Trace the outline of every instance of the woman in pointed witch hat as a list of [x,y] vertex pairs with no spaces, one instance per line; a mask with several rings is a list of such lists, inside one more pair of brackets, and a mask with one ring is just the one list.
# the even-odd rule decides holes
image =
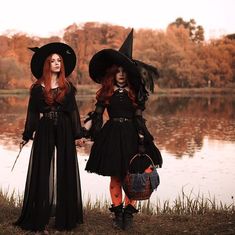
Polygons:
[[[122,190],[122,181],[127,173],[130,160],[136,153],[145,152],[151,156],[155,164],[162,165],[162,158],[160,152],[153,142],[153,138],[146,128],[145,122],[142,116],[142,112],[145,108],[146,92],[141,88],[143,85],[139,71],[135,62],[124,54],[124,50],[103,49],[95,54],[90,61],[89,66],[90,77],[96,82],[101,84],[101,88],[97,93],[97,101],[95,111],[89,113],[89,117],[85,121],[85,126],[88,131],[87,136],[94,140],[86,167],[86,171],[96,173],[100,175],[111,177],[110,186],[110,192],[112,203],[111,212],[114,212],[115,216],[113,226],[123,229],[128,229],[132,224],[133,214],[139,212],[135,207],[137,202],[125,196],[123,205]],[[150,164],[148,160],[142,163],[140,169],[137,169],[139,165],[133,166],[134,170],[144,170],[148,168]],[[110,119],[102,127],[103,121],[103,113],[106,108]],[[125,47],[127,52],[130,50],[130,47]]]
[[31,70],[37,81],[31,86],[27,115],[23,137],[24,143],[27,143],[31,138],[33,141],[24,195],[23,206],[20,217],[14,224],[26,230],[37,231],[45,230],[51,216],[55,216],[55,226],[57,230],[68,230],[72,229],[78,224],[83,223],[83,214],[79,171],[76,152],[76,143],[81,146],[82,142],[82,131],[79,113],[75,98],[76,90],[72,83],[66,79],[72,72],[76,64],[76,56],[72,48],[66,44],[58,42],[54,42],[45,45],[39,48],[30,48],[35,52],[32,57],[31,62]]
[[119,50],[121,52],[131,60],[137,67],[138,71],[140,75],[140,79],[138,89],[138,101],[144,103],[148,100],[149,92],[153,93],[154,91],[154,80],[158,80],[159,76],[158,69],[152,65],[146,63],[142,61],[138,60],[132,58],[133,44],[133,33],[134,31],[133,28],[122,45]]

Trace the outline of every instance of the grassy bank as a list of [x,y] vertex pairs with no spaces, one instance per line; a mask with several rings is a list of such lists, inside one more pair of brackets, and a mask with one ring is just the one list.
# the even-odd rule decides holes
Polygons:
[[[95,85],[79,85],[77,91],[78,89],[78,94],[81,95],[86,95],[95,94],[96,92],[99,88],[99,86]],[[29,89],[0,89],[0,95],[25,95],[29,94]]]
[[[160,88],[155,88],[155,90],[154,94],[159,95],[165,94],[168,95],[175,94],[192,95],[196,95],[205,94],[209,95],[218,94],[234,94],[235,96],[235,88],[170,88],[172,89],[164,88],[166,89]],[[95,84],[93,85],[78,85],[77,90],[78,88],[78,95],[94,95],[99,88],[101,86]],[[0,95],[8,95],[10,94],[15,95],[24,94],[28,94],[28,89],[8,89],[10,90],[4,89],[0,89]]]
[[24,95],[29,93],[29,90],[27,89],[0,89],[0,95]]
[[[182,195],[175,199],[174,203],[170,206],[168,201],[164,202],[162,205],[158,204],[153,207],[147,201],[142,203],[141,212],[134,217],[134,227],[128,231],[122,231],[112,228],[112,217],[108,210],[109,204],[108,202],[98,202],[94,203],[88,202],[84,206],[84,224],[79,226],[71,232],[57,232],[53,227],[54,222],[52,218],[48,227],[49,234],[159,234],[163,235],[168,234],[176,235],[187,234],[235,234],[235,207],[234,203],[227,206],[222,204],[216,205],[215,200],[207,199],[200,195],[193,199],[190,195],[185,195],[182,191]],[[11,226],[12,222],[16,220],[19,215],[21,206],[21,201],[14,199],[14,195],[8,195],[5,193],[0,192],[0,235],[6,235],[17,234],[21,235],[26,234],[33,234]]]
[[192,95],[205,95],[203,94],[210,95],[219,94],[223,95],[228,94],[234,94],[235,96],[235,88],[210,88],[204,87],[206,88],[174,88],[170,89],[166,88],[164,89],[160,88],[156,88],[155,90],[155,94],[175,94]]

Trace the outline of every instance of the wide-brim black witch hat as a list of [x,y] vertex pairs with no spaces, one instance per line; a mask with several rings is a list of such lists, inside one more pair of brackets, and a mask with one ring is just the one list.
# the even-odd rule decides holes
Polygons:
[[38,79],[42,77],[43,71],[44,62],[48,56],[54,53],[59,54],[63,59],[64,66],[65,70],[65,77],[67,77],[71,74],[75,67],[76,63],[76,55],[73,49],[68,45],[64,43],[58,42],[54,42],[45,45],[39,48],[38,47],[30,48],[28,48],[35,52],[32,57],[31,62],[31,70],[34,77]]
[[[101,83],[102,80],[108,68],[115,64],[118,65],[122,66],[128,74],[129,82],[136,88],[138,87],[138,83],[140,75],[138,70],[134,61],[126,55],[126,51],[122,49],[122,46],[119,50],[109,49],[104,49],[96,53],[91,59],[89,65],[89,74],[92,79],[97,83]],[[129,50],[131,48],[125,48]]]

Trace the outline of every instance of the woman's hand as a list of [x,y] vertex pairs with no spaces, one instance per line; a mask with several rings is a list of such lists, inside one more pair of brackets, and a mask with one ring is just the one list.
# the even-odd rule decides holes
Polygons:
[[20,144],[20,146],[23,146],[29,142],[29,140],[22,140]]
[[89,131],[92,125],[92,120],[91,119],[87,121],[84,123],[84,128]]
[[138,134],[139,136],[139,144],[138,149],[139,153],[143,154],[144,152],[145,154],[146,149],[145,151],[144,140],[144,135],[140,133]]
[[78,139],[75,141],[75,145],[79,147],[83,147],[85,142],[84,138],[79,138],[81,139]]

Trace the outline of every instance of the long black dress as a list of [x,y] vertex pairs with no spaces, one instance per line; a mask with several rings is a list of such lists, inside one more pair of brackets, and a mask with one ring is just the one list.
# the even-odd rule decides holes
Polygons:
[[[107,110],[109,117],[109,119],[100,130],[96,132],[88,161],[85,169],[89,172],[93,172],[105,176],[117,176],[122,179],[123,179],[127,172],[130,160],[139,150],[139,135],[140,129],[145,136],[145,142],[144,144],[146,152],[151,157],[155,164],[162,165],[162,158],[160,152],[153,142],[153,138],[147,129],[144,123],[136,120],[141,117],[136,116],[137,109],[143,108],[134,106],[130,98],[129,98],[127,90],[123,90],[117,89],[110,99],[109,105],[107,105]],[[92,121],[94,125],[99,125],[99,120],[101,120],[101,115],[105,107],[101,102],[97,102],[96,106],[97,106],[96,110],[103,110],[96,114]],[[145,159],[135,166],[140,165],[142,171],[149,166],[149,161]]]
[[[59,230],[69,230],[73,228],[78,224],[83,223],[83,215],[80,180],[76,151],[75,140],[82,137],[80,117],[75,98],[75,89],[70,82],[68,92],[61,103],[56,103],[50,107],[44,100],[43,95],[43,87],[40,85],[36,85],[32,88],[28,106],[27,117],[23,134],[23,140],[33,139],[33,141],[26,182],[22,212],[19,218],[15,224],[26,230],[39,231],[44,230],[49,221],[50,216],[55,216],[55,227]],[[58,92],[58,88],[50,90],[55,96]],[[36,135],[33,136],[34,130]]]

